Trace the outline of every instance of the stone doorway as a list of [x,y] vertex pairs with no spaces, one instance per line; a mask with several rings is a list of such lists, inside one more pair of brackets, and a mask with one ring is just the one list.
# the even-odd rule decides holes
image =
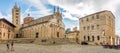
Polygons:
[[19,36],[20,35],[16,34],[16,38],[19,38]]
[[92,36],[92,41],[94,41],[94,36]]
[[57,36],[59,39],[59,32],[57,32]]
[[90,37],[88,35],[88,41],[90,41]]
[[39,34],[39,33],[37,31],[36,36],[37,39]]

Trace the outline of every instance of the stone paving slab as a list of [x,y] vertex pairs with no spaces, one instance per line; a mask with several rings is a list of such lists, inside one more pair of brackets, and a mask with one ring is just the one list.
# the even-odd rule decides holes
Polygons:
[[120,53],[120,50],[114,49],[104,49],[103,47],[99,46],[84,46],[76,44],[72,44],[60,45],[44,45],[30,44],[16,44],[14,45],[15,51],[13,52],[6,52],[6,45],[4,44],[0,44],[0,53]]

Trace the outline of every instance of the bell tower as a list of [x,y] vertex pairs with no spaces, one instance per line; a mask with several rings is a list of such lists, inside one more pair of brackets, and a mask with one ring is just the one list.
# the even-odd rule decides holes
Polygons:
[[15,38],[19,38],[20,36],[19,32],[20,26],[20,9],[17,5],[16,2],[14,6],[12,9],[12,23],[16,26],[15,31]]

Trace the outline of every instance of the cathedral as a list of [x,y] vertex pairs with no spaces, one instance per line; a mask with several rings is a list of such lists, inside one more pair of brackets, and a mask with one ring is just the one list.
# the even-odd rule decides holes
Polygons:
[[[31,16],[30,15],[28,12],[28,16],[24,18],[23,22],[24,20],[24,23],[22,24],[20,24],[20,18],[21,20],[20,14],[21,16],[20,12],[21,12],[19,7],[15,4],[15,5],[12,10],[12,23],[10,23],[7,25],[11,25],[9,24],[13,25],[10,27],[14,27],[14,35],[12,35],[12,39],[20,38],[18,39],[22,38],[27,39],[38,39],[42,41],[45,41],[53,39],[61,39],[65,38],[64,33],[65,35],[65,26],[63,22],[62,21],[62,13],[59,12],[59,7],[55,7],[54,10],[53,14],[47,16],[41,17],[37,19],[33,19],[35,18]],[[5,39],[8,40],[10,39]]]

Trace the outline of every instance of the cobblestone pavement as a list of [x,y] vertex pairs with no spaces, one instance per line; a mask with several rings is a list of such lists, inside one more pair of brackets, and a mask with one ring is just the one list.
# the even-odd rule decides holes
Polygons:
[[76,44],[72,44],[60,45],[44,45],[30,44],[16,44],[14,45],[15,49],[15,52],[6,52],[6,45],[4,44],[0,44],[0,53],[120,53],[120,48],[119,50],[115,49],[104,49],[103,47],[99,46],[84,46]]

